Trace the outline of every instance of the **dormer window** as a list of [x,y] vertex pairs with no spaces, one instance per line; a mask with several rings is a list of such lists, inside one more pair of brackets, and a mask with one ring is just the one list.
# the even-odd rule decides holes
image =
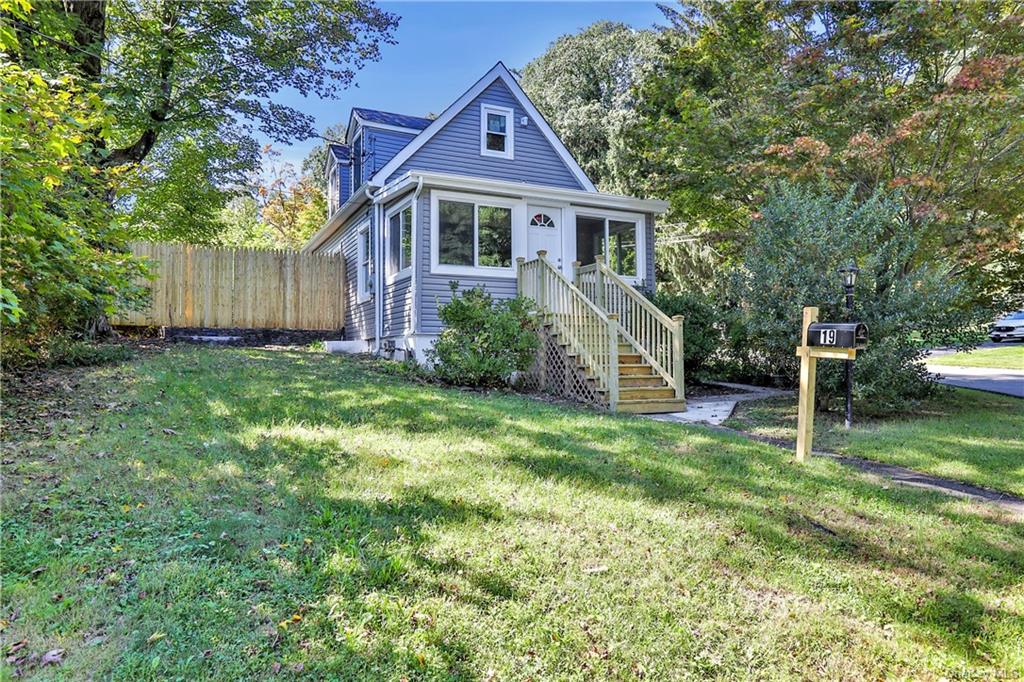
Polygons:
[[338,209],[340,200],[339,175],[339,166],[335,163],[331,163],[328,179],[329,186],[328,191],[328,218]]
[[481,104],[481,128],[480,133],[481,155],[513,160],[514,115],[512,109],[486,104]]
[[356,133],[352,146],[352,182],[351,184],[353,195],[363,183],[363,142],[362,129]]

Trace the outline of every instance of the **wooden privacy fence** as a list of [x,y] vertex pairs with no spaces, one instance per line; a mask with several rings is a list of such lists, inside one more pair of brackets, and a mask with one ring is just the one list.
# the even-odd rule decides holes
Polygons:
[[293,251],[274,251],[240,248],[209,248],[178,244],[137,242],[131,244],[131,251],[152,261],[151,269],[156,278],[149,284],[151,291],[149,310],[124,313],[111,320],[115,325],[271,329],[338,330],[343,327],[345,311],[345,263],[342,255],[301,254]]

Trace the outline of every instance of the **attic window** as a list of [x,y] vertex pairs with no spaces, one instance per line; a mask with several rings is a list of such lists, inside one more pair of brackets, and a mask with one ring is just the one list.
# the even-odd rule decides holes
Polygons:
[[481,111],[480,152],[482,156],[488,156],[509,159],[513,159],[513,138],[514,134],[513,111],[507,108],[486,104],[481,104]]

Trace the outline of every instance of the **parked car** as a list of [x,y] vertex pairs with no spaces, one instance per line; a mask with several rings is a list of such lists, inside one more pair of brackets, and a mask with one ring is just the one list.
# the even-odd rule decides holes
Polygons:
[[989,335],[993,342],[1000,342],[1004,340],[1024,340],[1024,309],[1010,314],[996,321],[990,328]]

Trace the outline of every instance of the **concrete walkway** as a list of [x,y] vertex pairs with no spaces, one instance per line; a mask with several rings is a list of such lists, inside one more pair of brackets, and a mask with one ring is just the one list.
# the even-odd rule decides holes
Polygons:
[[732,389],[734,393],[696,398],[687,401],[687,410],[682,412],[648,415],[653,420],[681,423],[701,423],[720,426],[732,413],[737,403],[743,401],[793,395],[792,391],[721,382],[710,382],[714,385]]

